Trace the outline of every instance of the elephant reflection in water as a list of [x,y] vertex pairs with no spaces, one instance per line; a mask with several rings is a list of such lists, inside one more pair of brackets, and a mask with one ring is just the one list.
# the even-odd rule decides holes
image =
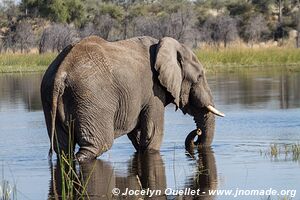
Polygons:
[[[87,192],[90,198],[99,199],[102,197],[102,199],[112,199],[111,193],[114,188],[119,188],[121,193],[125,193],[127,188],[130,190],[140,190],[143,188],[148,188],[151,190],[159,190],[164,191],[166,188],[166,180],[164,164],[161,156],[159,152],[150,152],[142,154],[135,153],[133,158],[129,164],[128,168],[129,170],[128,176],[118,176],[116,172],[114,172],[113,167],[109,163],[98,160],[95,161],[96,165],[93,171],[93,164],[82,164],[82,174],[85,181],[91,174],[92,174],[88,184]],[[143,196],[127,196],[125,195],[121,197],[115,199],[137,199]],[[166,198],[162,195],[152,197],[152,199],[164,199]]]
[[186,188],[190,188],[194,190],[200,189],[200,196],[186,196],[181,199],[186,200],[214,200],[216,196],[209,196],[209,190],[216,190],[217,188],[217,171],[214,153],[211,147],[199,146],[198,146],[196,156],[191,147],[188,152],[197,161],[196,166],[196,170],[195,175],[191,179],[187,181],[186,186]]
[[[128,171],[127,175],[118,175],[118,172],[115,172],[110,162],[99,160],[95,160],[90,162],[84,163],[80,165],[80,175],[83,183],[87,183],[86,191],[85,194],[89,196],[84,199],[91,199],[96,200],[101,199],[137,199],[143,196],[113,196],[112,191],[115,188],[119,188],[121,193],[126,192],[126,188],[133,190],[141,190],[141,188],[148,188],[151,190],[156,190],[165,191],[166,185],[165,167],[161,156],[159,152],[146,152],[142,154],[135,153],[132,159],[128,163]],[[60,167],[56,166],[54,170],[54,177],[51,178],[50,191],[49,197],[55,196],[55,191],[59,197],[61,194],[61,178]],[[147,199],[166,199],[164,194]],[[57,187],[56,191],[52,188]]]
[[[88,163],[84,163],[80,165],[80,175],[83,183],[87,182],[87,186],[85,194],[88,195],[88,199],[96,200],[125,199],[151,199],[155,200],[166,199],[200,199],[211,200],[215,197],[203,196],[194,196],[172,197],[168,197],[163,194],[167,187],[165,169],[164,163],[159,152],[150,152],[142,154],[135,153],[132,159],[128,162],[128,171],[126,176],[122,175],[115,171],[111,163],[103,160],[95,160]],[[195,166],[197,168],[196,173],[193,178],[185,180],[187,181],[186,188],[189,188],[197,190],[199,188],[203,191],[207,192],[210,189],[217,189],[217,176],[215,158],[211,148],[204,148],[198,150],[198,156]],[[115,188],[119,188],[121,193],[125,192],[127,188],[133,190],[140,190],[141,188],[153,190],[158,190],[162,191],[162,195],[155,195],[151,197],[139,196],[113,196],[111,191]],[[61,195],[61,176],[60,167],[56,166],[54,169],[54,175],[51,179],[49,198],[56,196],[54,192],[59,196]],[[53,190],[53,185],[56,189],[56,191]]]

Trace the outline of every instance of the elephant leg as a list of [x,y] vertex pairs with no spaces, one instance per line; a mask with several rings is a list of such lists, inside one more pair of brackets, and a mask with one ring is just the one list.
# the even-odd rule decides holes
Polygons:
[[142,117],[141,122],[141,132],[139,140],[140,147],[140,151],[151,150],[159,151],[162,141],[163,137],[164,121],[164,106],[162,102],[156,97],[155,97],[152,102],[152,103],[147,106],[144,110],[141,117]]
[[[76,159],[81,163],[96,159],[97,157],[101,155],[109,149],[110,149],[113,143],[113,135],[113,131],[108,131],[104,132],[102,131],[106,129],[101,129],[101,131],[93,133],[89,133],[88,136],[83,137],[81,136],[79,142],[78,140],[78,144],[80,147],[79,151],[76,154]],[[110,137],[108,136],[112,136],[112,138],[112,139],[108,140]],[[104,139],[104,137],[108,137],[107,138]]]
[[[113,116],[110,116],[109,111],[103,110],[98,112],[94,112],[89,110],[87,113],[89,113],[96,117],[91,119],[84,117],[79,116],[75,122],[76,137],[76,141],[80,147],[79,151],[76,153],[76,157],[79,162],[85,162],[94,159],[110,149],[113,143],[114,137],[114,133],[112,125],[113,125],[112,120],[107,119],[113,119]],[[106,120],[103,119],[103,116],[106,116]]]

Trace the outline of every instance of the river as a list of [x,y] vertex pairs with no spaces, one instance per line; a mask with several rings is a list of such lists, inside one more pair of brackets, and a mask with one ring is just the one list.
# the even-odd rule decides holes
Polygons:
[[[117,187],[123,191],[126,187],[139,189],[140,185],[158,190],[183,190],[187,188],[195,190],[200,189],[202,195],[193,199],[233,199],[231,195],[208,195],[209,190],[231,190],[235,193],[240,192],[236,199],[268,199],[268,194],[261,196],[252,196],[244,194],[239,190],[275,190],[279,192],[283,190],[297,190],[298,194],[293,193],[294,199],[300,199],[300,161],[289,152],[282,152],[287,146],[300,143],[300,72],[273,71],[246,71],[235,73],[226,72],[222,73],[208,74],[207,78],[215,100],[216,107],[227,114],[225,118],[217,118],[215,138],[211,148],[198,152],[193,159],[185,153],[184,142],[185,137],[195,126],[191,117],[187,115],[183,115],[179,109],[176,113],[173,105],[167,106],[165,114],[165,132],[163,144],[160,153],[143,156],[136,155],[134,149],[126,136],[116,139],[112,148],[100,157],[93,165],[93,171],[90,166],[83,166],[81,174],[84,178],[90,174],[91,179],[87,190],[95,199],[106,198],[111,194],[111,190]],[[42,111],[39,90],[42,74],[0,74],[0,168],[2,172],[0,185],[3,189],[4,180],[11,188],[15,187],[17,199],[47,199],[52,186],[51,175],[51,166],[48,162],[47,157],[49,142]],[[281,150],[277,156],[272,156],[270,145],[275,145]],[[269,199],[279,199],[276,195]]]

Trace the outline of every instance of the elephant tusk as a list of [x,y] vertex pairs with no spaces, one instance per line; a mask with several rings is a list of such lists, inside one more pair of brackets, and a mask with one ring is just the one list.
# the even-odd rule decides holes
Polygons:
[[216,115],[220,116],[221,117],[225,117],[225,114],[221,112],[212,106],[211,105],[207,105],[209,106],[206,106],[209,111]]

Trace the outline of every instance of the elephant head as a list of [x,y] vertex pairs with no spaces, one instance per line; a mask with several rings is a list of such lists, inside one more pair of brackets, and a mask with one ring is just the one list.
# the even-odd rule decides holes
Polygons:
[[212,142],[214,134],[215,124],[215,119],[214,115],[224,116],[223,112],[218,111],[214,106],[213,98],[205,76],[204,68],[197,58],[195,54],[188,48],[174,39],[169,37],[165,37],[159,41],[157,49],[155,65],[154,67],[158,74],[158,78],[161,84],[171,95],[176,108],[180,108],[185,115],[187,113],[193,116],[198,130],[201,130],[201,134],[198,139],[198,143],[204,146],[209,146]]

